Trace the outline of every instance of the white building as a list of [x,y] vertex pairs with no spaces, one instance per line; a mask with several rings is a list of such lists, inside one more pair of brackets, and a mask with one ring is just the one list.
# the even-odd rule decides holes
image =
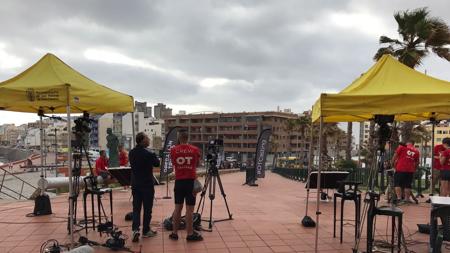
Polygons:
[[40,139],[40,129],[38,128],[30,128],[32,129],[28,129],[24,142],[24,145],[29,148],[35,148],[40,147],[41,144]]

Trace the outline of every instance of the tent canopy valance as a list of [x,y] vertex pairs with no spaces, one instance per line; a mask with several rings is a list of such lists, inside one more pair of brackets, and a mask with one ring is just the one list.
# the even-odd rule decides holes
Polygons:
[[404,121],[425,120],[431,117],[438,119],[450,119],[450,82],[437,79],[414,70],[399,62],[390,55],[385,55],[364,74],[343,90],[336,94],[322,94],[313,107],[312,120],[316,123],[322,115],[324,122],[341,122],[364,121],[371,119],[378,114],[395,115],[397,121]]
[[84,76],[66,64],[53,54],[47,54],[39,60],[39,61],[23,72],[16,76],[6,81],[0,83],[0,109],[9,111],[26,112],[37,112],[40,108],[46,113],[66,113],[66,106],[70,103],[71,113],[80,113],[86,111],[92,113],[125,112],[133,112],[133,97],[113,90],[97,83]]

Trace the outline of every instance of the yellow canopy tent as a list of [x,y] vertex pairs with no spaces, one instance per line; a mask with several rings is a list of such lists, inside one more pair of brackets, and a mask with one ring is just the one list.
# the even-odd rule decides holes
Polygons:
[[[396,121],[410,121],[432,119],[450,119],[450,82],[441,80],[428,76],[408,67],[389,55],[384,55],[378,62],[351,84],[337,94],[327,94],[323,93],[313,106],[312,123],[320,123],[319,134],[319,150],[321,150],[322,127],[324,122],[343,122],[366,121],[374,119],[374,115],[394,115]],[[318,245],[318,227],[320,211],[319,190],[317,194],[316,215],[317,222],[315,248],[317,253]],[[322,160],[319,152],[319,165],[317,181],[318,188],[320,190]],[[311,165],[308,170],[311,171]]]
[[[84,76],[69,66],[52,54],[47,54],[39,60],[39,61],[23,72],[16,76],[6,81],[0,83],[0,110],[4,110],[22,112],[67,113],[69,132],[71,128],[70,113],[80,113],[84,112],[95,113],[124,112],[134,112],[134,104],[133,97],[113,90],[97,83]],[[68,149],[69,199],[73,196],[71,149],[70,144]],[[69,216],[71,241],[72,245],[74,241],[73,234],[73,217],[74,209],[72,201],[69,201]],[[68,143],[71,144],[71,134],[68,134]],[[42,147],[41,149],[41,163],[42,161]]]
[[433,117],[437,119],[450,119],[450,82],[441,80],[428,76],[406,66],[399,62],[390,55],[384,55],[381,59],[364,74],[343,90],[336,94],[322,94],[313,107],[312,121],[317,122],[321,116],[324,122],[341,122],[366,121],[373,118],[375,114],[386,115],[395,115],[396,121],[405,121],[424,120]]
[[133,97],[113,90],[97,83],[84,76],[69,66],[52,54],[47,54],[39,60],[39,61],[23,72],[16,76],[6,81],[0,83],[0,109],[4,110],[22,112],[37,112],[40,108],[46,113],[67,113],[66,106],[70,105],[71,112],[76,113],[86,112],[95,113],[122,112],[133,112]]

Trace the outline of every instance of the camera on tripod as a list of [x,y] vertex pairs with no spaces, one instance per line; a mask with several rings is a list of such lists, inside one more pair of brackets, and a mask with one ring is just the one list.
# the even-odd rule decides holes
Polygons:
[[222,161],[223,144],[223,140],[221,139],[213,139],[215,140],[210,140],[207,145],[207,153],[206,158],[207,160],[210,165],[210,170],[212,169],[216,169],[221,166],[220,165]]
[[84,112],[82,117],[77,118],[74,122],[75,126],[71,129],[75,136],[75,139],[78,145],[83,145],[87,146],[87,145],[89,138],[89,134],[91,131],[90,123],[94,121],[93,120],[89,118],[89,113],[85,112]]
[[392,115],[375,115],[374,120],[379,126],[378,133],[378,150],[383,151],[385,150],[385,146],[386,142],[390,139],[391,134],[391,130],[388,124],[389,123],[393,123],[396,116]]

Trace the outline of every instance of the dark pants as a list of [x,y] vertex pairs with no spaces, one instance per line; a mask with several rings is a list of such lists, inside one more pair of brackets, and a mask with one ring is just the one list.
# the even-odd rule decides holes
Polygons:
[[152,211],[154,195],[155,194],[153,186],[149,186],[144,188],[138,187],[132,187],[133,205],[133,216],[132,231],[139,231],[141,207],[144,206],[143,215],[143,231],[142,229],[143,234],[147,233],[150,229],[150,224],[152,216]]

